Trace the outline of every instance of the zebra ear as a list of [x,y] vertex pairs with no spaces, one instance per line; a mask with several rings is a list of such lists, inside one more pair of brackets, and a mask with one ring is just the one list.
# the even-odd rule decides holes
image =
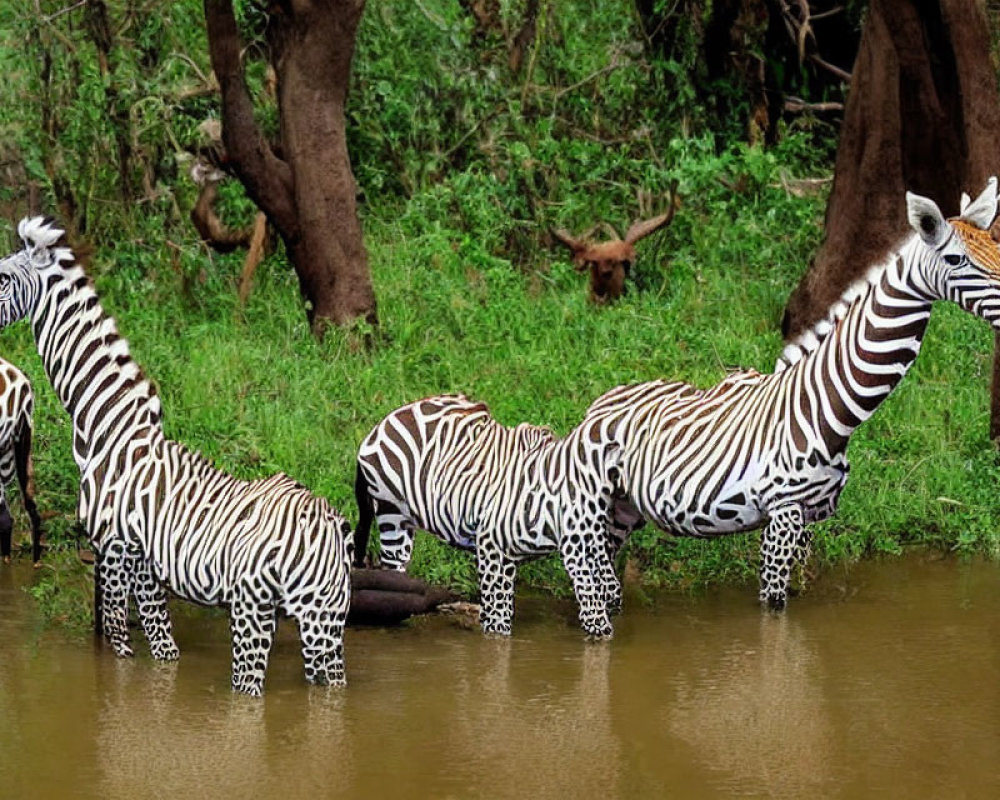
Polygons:
[[960,218],[981,229],[985,230],[989,228],[997,212],[997,177],[990,177],[984,190],[974,201],[969,202],[968,195],[963,194]]
[[951,231],[951,227],[946,220],[935,202],[929,198],[907,192],[906,197],[908,219],[910,224],[923,241],[930,247],[938,247],[946,241]]

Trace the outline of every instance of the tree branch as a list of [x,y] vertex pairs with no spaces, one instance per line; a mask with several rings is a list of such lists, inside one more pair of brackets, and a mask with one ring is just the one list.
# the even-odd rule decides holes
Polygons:
[[830,72],[845,82],[849,83],[851,81],[852,73],[846,71],[824,60],[817,54],[812,54],[807,58],[820,67]]
[[204,0],[211,64],[219,83],[222,98],[223,144],[233,171],[244,185],[248,195],[268,216],[285,239],[296,239],[298,235],[298,220],[294,205],[293,188],[293,174],[287,163],[278,158],[261,133],[254,118],[253,105],[245,82],[240,56],[241,43],[233,11],[231,0]]

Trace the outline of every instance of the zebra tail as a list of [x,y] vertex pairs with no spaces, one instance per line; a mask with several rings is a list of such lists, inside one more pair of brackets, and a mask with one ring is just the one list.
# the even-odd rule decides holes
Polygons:
[[354,533],[354,545],[355,549],[354,564],[355,568],[364,568],[370,534],[371,525],[374,518],[374,505],[369,490],[369,485],[359,460],[356,471],[355,488],[355,495],[357,504],[359,508],[359,520]]
[[36,567],[39,563],[41,558],[41,520],[34,499],[34,491],[33,468],[31,455],[32,441],[32,425],[28,422],[24,422],[14,439],[15,468],[23,505],[30,519],[32,531],[32,557]]

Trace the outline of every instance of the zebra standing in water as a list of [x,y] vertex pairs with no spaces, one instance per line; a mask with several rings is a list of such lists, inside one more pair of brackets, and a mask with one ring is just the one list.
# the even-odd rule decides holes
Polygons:
[[481,592],[480,622],[484,633],[510,635],[513,614],[516,565],[524,560],[559,551],[579,604],[581,625],[589,636],[606,637],[613,634],[609,614],[621,605],[621,588],[612,566],[607,540],[618,454],[616,444],[586,441],[577,430],[558,441],[548,429],[524,424],[509,429],[494,420],[485,404],[472,402],[460,394],[425,398],[397,409],[376,425],[360,446],[355,490],[361,514],[356,531],[355,566],[363,566],[372,518],[377,517],[382,567],[404,570],[412,553],[414,530],[419,527],[460,548],[475,551]]
[[32,534],[32,558],[35,568],[40,567],[41,551],[41,522],[34,499],[33,471],[31,454],[34,397],[30,382],[26,376],[11,363],[0,357],[0,556],[5,563],[11,563],[13,520],[11,516],[7,488],[17,476],[23,505],[30,519]]
[[709,390],[660,381],[617,387],[596,400],[584,417],[592,438],[602,438],[622,445],[621,479],[629,499],[641,516],[678,535],[709,537],[766,527],[761,540],[760,600],[773,609],[784,608],[793,563],[807,559],[811,540],[807,524],[832,516],[848,476],[846,449],[851,433],[874,412],[916,360],[934,300],[948,299],[1000,329],[1000,248],[987,231],[997,212],[997,181],[991,177],[984,192],[973,202],[963,196],[961,216],[947,221],[932,200],[908,193],[905,200],[913,233],[810,332],[785,349],[780,370],[771,376],[749,371],[734,374]]
[[175,660],[179,654],[172,635],[164,585],[183,598],[202,604],[229,606],[233,649],[232,689],[256,695],[262,692],[267,661],[279,610],[297,620],[308,682],[344,685],[343,631],[349,604],[350,525],[328,503],[283,474],[256,481],[241,481],[212,467],[203,457],[164,437],[159,399],[139,368],[64,239],[63,232],[49,220],[23,219],[18,230],[25,248],[0,261],[0,328],[29,316],[38,349],[51,384],[73,421],[73,453],[81,474],[78,514],[96,551],[96,579],[105,633],[118,657],[132,655],[127,624],[129,596],[133,597],[154,659]]

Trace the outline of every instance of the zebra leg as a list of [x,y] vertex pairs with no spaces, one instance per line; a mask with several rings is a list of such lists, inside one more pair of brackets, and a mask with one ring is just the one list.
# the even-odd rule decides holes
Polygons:
[[0,554],[4,563],[8,565],[11,561],[12,545],[13,520],[10,510],[8,500],[0,487]]
[[622,611],[623,596],[622,584],[614,570],[613,561],[606,557],[600,560],[598,579],[605,607],[609,615],[617,615]]
[[131,554],[133,582],[132,591],[136,604],[138,616],[149,644],[152,657],[160,661],[175,661],[181,656],[172,634],[172,625],[167,604],[166,590],[154,576],[148,563],[143,560],[139,554]]
[[620,585],[610,563],[605,543],[606,523],[596,516],[567,513],[564,523],[564,528],[560,541],[560,550],[565,568],[571,580],[579,607],[579,616],[582,628],[590,637],[607,638],[612,636],[613,628],[610,621],[608,605],[614,594],[616,586],[620,604]]
[[615,560],[621,544],[609,535],[607,531],[602,530],[598,537],[599,541],[597,547],[603,550],[603,556],[596,559],[598,571],[597,577],[607,611],[611,615],[620,614],[622,607],[622,585],[615,571]]
[[277,622],[277,611],[273,603],[259,601],[245,590],[238,590],[230,606],[230,623],[232,642],[232,670],[231,683],[233,691],[255,696],[262,696],[269,655]]
[[797,504],[788,504],[779,507],[771,512],[768,525],[761,538],[760,597],[760,602],[772,610],[779,611],[785,608],[794,558],[804,530],[804,518],[802,508]]
[[484,633],[510,636],[514,609],[514,589],[516,574],[516,563],[506,556],[492,537],[480,533],[476,540],[476,553],[481,597],[480,616],[480,623]]
[[30,520],[32,532],[32,557],[35,569],[41,566],[41,520],[34,498],[34,488],[32,454],[32,427],[29,415],[21,427],[21,431],[14,441],[14,457],[15,469],[21,493],[22,502]]
[[813,533],[810,526],[804,526],[801,534],[796,543],[794,554],[795,563],[798,567],[798,590],[804,590],[807,583],[806,569],[811,556],[811,550],[813,537]]
[[379,558],[381,568],[404,572],[412,556],[415,530],[413,521],[395,505],[379,499],[376,503],[376,523],[379,533],[380,547]]
[[104,634],[117,657],[130,657],[134,654],[129,641],[128,620],[128,601],[130,593],[130,579],[125,544],[118,539],[105,544],[95,556],[101,569],[95,571],[95,579],[100,581],[101,612]]
[[345,614],[326,609],[306,609],[296,616],[299,628],[306,681],[312,684],[339,686],[346,685],[344,662],[343,636],[345,624]]

